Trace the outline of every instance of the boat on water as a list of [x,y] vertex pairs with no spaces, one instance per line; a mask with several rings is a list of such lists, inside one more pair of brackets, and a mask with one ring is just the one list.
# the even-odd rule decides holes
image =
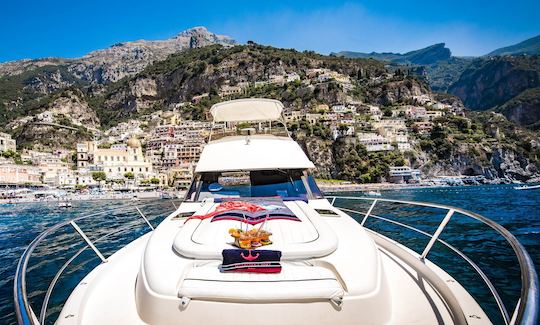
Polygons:
[[368,196],[377,196],[379,197],[383,195],[379,192],[381,191],[369,191],[365,194]]
[[536,184],[538,185],[525,185],[517,187],[514,187],[515,190],[527,190],[540,189],[540,184]]
[[[497,321],[506,324],[536,324],[538,317],[538,280],[534,266],[526,250],[510,232],[487,218],[458,208],[428,203],[391,200],[378,197],[324,197],[310,173],[316,167],[289,134],[282,116],[283,106],[279,101],[264,99],[242,99],[215,104],[210,110],[215,124],[226,123],[228,127],[213,130],[196,167],[192,183],[180,205],[155,227],[139,207],[134,205],[134,213],[142,218],[149,231],[107,257],[98,246],[112,234],[90,237],[79,225],[85,220],[97,220],[98,213],[78,217],[56,225],[35,239],[21,257],[14,282],[15,310],[19,324],[45,324],[53,314],[56,324],[417,324],[490,324]],[[496,288],[480,267],[464,253],[439,237],[456,213],[492,229],[510,245],[520,266],[521,277],[519,298],[510,305],[502,299]],[[75,239],[79,236],[84,246],[57,271],[38,306],[29,300],[31,283],[26,276],[29,263],[38,246],[51,242],[57,232],[65,242],[66,228],[72,228]],[[496,304],[500,319],[491,319],[472,294],[443,267],[429,260],[435,245],[442,244],[456,253],[479,274],[479,285],[487,286]],[[86,250],[101,262],[76,285],[59,313],[55,314],[48,309],[55,286],[67,267]],[[444,217],[431,233],[385,218],[375,212],[385,202],[406,207],[439,209]],[[426,236],[427,244],[418,252],[369,227],[369,220],[392,222],[407,229],[413,235]],[[129,231],[132,224],[120,228],[119,233]],[[107,216],[115,211],[101,213]],[[359,210],[362,203],[367,209]]]
[[72,203],[68,201],[61,201],[58,203],[58,207],[61,208],[70,208],[72,207]]

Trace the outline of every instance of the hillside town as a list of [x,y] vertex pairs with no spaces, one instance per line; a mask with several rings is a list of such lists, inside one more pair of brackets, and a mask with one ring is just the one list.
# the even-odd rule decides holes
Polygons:
[[[132,119],[121,123],[103,132],[95,129],[93,140],[78,143],[72,150],[60,149],[48,152],[24,149],[18,151],[15,141],[6,133],[0,133],[0,149],[2,156],[0,163],[0,185],[5,186],[46,186],[65,189],[107,188],[113,190],[134,190],[144,188],[165,188],[184,189],[189,186],[195,165],[209,136],[211,127],[209,107],[205,109],[206,121],[183,120],[179,110],[186,105],[196,104],[210,95],[206,93],[193,97],[190,102],[177,104],[169,110],[160,110],[138,119]],[[221,86],[218,93],[222,100],[241,98],[249,88],[298,83],[310,87],[323,83],[337,83],[347,95],[343,101],[331,104],[319,103],[301,108],[286,107],[284,119],[290,131],[294,131],[303,125],[316,125],[329,130],[332,140],[346,137],[365,147],[368,152],[410,151],[416,146],[420,137],[429,135],[437,118],[447,115],[463,115],[462,107],[436,101],[429,95],[414,96],[410,103],[383,110],[378,106],[356,100],[349,93],[356,87],[349,77],[326,68],[308,69],[303,77],[295,72],[278,75],[269,75],[267,79],[252,83],[242,82],[232,85],[228,82]],[[387,181],[399,183],[406,182],[418,182],[421,177],[420,171],[406,166],[392,166],[388,172]],[[57,118],[53,112],[44,112],[35,117],[37,123],[54,123]],[[237,125],[214,125],[214,128],[235,129]]]

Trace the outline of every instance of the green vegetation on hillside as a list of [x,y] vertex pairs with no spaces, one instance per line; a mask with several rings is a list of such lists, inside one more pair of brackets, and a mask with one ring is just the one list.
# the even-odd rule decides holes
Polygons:
[[[61,65],[57,66],[50,65],[37,68],[12,76],[7,76],[0,78],[0,113],[0,127],[4,126],[8,123],[17,118],[34,114],[42,107],[46,106],[56,98],[58,92],[62,92],[66,86],[56,84],[55,80],[59,74],[62,80],[69,85],[81,86],[86,83],[74,77],[68,72],[66,67]],[[39,83],[49,83],[61,88],[57,90],[51,89],[52,94],[43,93]]]
[[367,152],[366,148],[360,144],[356,144],[342,140],[338,140],[334,145],[334,156],[336,160],[336,167],[339,172],[337,176],[340,179],[348,180],[360,183],[368,183],[379,182],[388,175],[389,166],[402,166],[406,163],[403,154],[397,150],[386,152]]

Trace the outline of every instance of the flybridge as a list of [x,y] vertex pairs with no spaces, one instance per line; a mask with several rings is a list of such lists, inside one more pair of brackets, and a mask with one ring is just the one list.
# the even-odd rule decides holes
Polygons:
[[216,104],[211,107],[210,112],[213,116],[214,122],[236,122],[259,121],[277,121],[281,119],[281,115],[283,111],[283,105],[280,101],[269,99],[249,98],[251,99],[240,99],[223,102]]
[[[212,141],[228,136],[232,136],[245,135],[249,137],[253,135],[269,135],[286,137],[290,137],[289,133],[282,115],[284,107],[280,101],[270,99],[251,98],[247,99],[240,99],[223,102],[213,105],[210,110],[213,120],[212,129],[210,137]],[[217,126],[221,124],[221,129]]]

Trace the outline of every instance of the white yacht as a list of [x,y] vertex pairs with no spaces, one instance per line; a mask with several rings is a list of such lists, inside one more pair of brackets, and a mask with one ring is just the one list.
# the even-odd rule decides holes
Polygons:
[[[107,236],[92,239],[78,224],[96,215],[82,216],[56,225],[34,240],[20,260],[14,286],[16,313],[20,324],[43,324],[54,320],[59,325],[76,324],[354,324],[536,324],[538,312],[538,281],[533,263],[522,245],[504,228],[480,215],[457,208],[425,203],[390,200],[379,197],[324,197],[309,172],[315,167],[298,144],[289,135],[282,116],[283,106],[279,101],[266,99],[241,99],[216,104],[210,110],[216,126],[227,126],[214,129],[196,167],[194,179],[182,203],[155,228],[142,211],[144,206],[134,207],[147,224],[149,231],[107,257],[97,245]],[[29,300],[31,283],[26,275],[29,263],[37,247],[66,227],[84,244],[78,254],[85,250],[100,259],[100,264],[83,277],[56,314],[47,309],[56,284],[66,268],[76,257],[66,260],[52,279],[40,307]],[[458,213],[496,231],[515,253],[521,271],[518,296],[515,301],[503,300],[496,285],[470,257],[439,237],[447,225]],[[494,319],[449,271],[428,259],[435,244],[449,248],[478,275],[495,303],[498,318]],[[386,202],[406,207],[439,209],[443,217],[430,233],[376,214],[378,207]],[[425,245],[418,252],[367,226],[371,220],[392,223],[425,240]],[[258,234],[265,231],[266,241],[246,238],[248,233]],[[229,253],[244,259],[245,263],[225,261]],[[257,261],[268,253],[269,260]]]

